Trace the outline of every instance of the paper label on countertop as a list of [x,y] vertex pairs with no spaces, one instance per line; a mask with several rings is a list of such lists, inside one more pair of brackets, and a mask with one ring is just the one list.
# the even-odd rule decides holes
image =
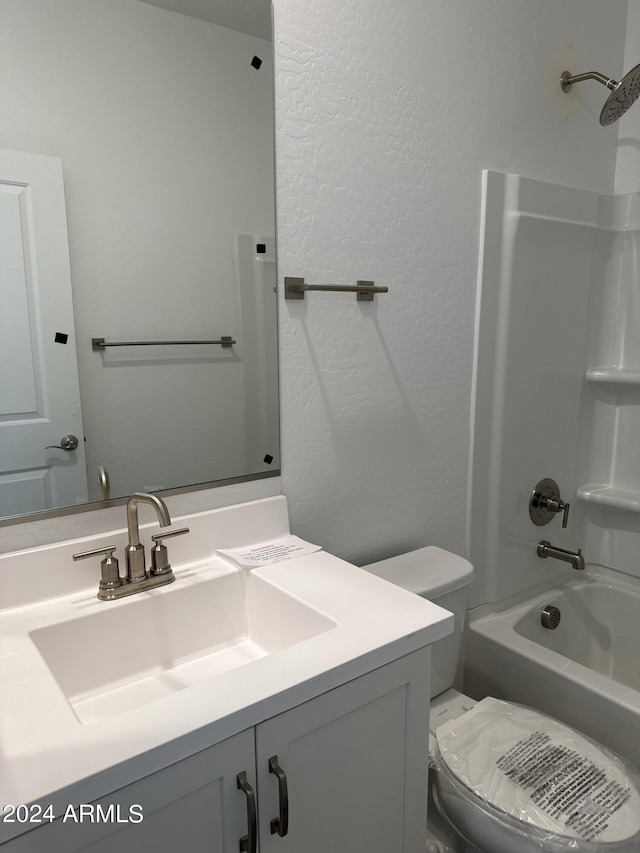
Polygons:
[[305,541],[294,535],[288,535],[277,539],[238,548],[224,549],[218,549],[217,553],[231,560],[241,567],[252,568],[273,564],[285,560],[305,556],[321,549],[321,547]]

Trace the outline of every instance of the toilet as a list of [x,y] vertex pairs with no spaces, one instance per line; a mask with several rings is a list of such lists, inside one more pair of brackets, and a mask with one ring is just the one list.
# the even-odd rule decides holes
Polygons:
[[426,853],[615,853],[640,852],[640,775],[632,765],[585,735],[534,709],[488,697],[476,702],[459,691],[459,665],[468,589],[473,577],[473,568],[466,560],[436,547],[427,547],[362,567],[367,571],[432,601],[454,613],[454,633],[433,645],[429,734],[430,778],[429,816]]

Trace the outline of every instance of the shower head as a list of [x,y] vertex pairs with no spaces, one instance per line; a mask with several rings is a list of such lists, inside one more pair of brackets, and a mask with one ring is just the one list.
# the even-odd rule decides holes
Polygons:
[[606,86],[611,92],[602,109],[600,116],[600,125],[607,126],[618,120],[635,102],[640,96],[640,64],[633,68],[618,82],[597,72],[589,72],[572,76],[569,71],[564,71],[561,76],[561,87],[564,92],[569,92],[573,84],[590,79],[594,79]]

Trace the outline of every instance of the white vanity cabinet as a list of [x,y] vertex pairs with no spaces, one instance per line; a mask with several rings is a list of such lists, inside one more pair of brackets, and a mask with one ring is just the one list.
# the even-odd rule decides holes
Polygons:
[[[426,814],[427,738],[430,651],[423,648],[314,698],[96,801],[105,810],[114,805],[113,821],[104,823],[56,821],[17,837],[3,845],[3,853],[73,853],[82,849],[94,853],[137,853],[146,849],[161,853],[236,853],[251,849],[248,836],[248,796],[238,788],[237,774],[244,772],[255,795],[257,811],[257,850],[262,853],[417,853],[424,850]],[[116,823],[117,808],[121,821],[128,818],[132,805],[141,805],[143,818],[140,822]]]
[[[401,659],[267,721],[256,728],[257,777],[259,796],[260,853],[422,853],[425,844],[427,763],[428,759],[429,652],[425,650]],[[280,816],[279,782],[268,766],[273,755],[286,774],[289,804],[289,825],[286,837],[271,833],[271,820]]]
[[[236,774],[244,770],[255,787],[255,741],[253,729],[249,729],[82,807],[77,802],[54,821],[13,839],[0,848],[5,853],[74,853],[87,850],[91,853],[141,853],[148,850],[171,853],[239,853],[238,839],[248,830],[245,798],[237,788]],[[101,813],[107,817],[94,822]]]

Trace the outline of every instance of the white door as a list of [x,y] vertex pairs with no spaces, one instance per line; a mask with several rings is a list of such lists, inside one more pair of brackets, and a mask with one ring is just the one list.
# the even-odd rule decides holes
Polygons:
[[[0,517],[86,502],[88,497],[72,303],[68,242],[61,159],[0,149]],[[73,447],[71,435],[79,441],[76,449],[57,449],[63,444]]]

